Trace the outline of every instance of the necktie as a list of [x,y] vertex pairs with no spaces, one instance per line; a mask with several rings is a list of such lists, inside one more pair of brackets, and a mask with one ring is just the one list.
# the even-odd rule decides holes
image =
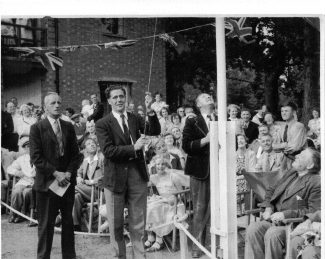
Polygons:
[[209,130],[210,128],[210,121],[214,121],[213,120],[211,115],[207,115],[207,123]]
[[288,124],[286,124],[283,136],[283,142],[287,142],[287,138]]
[[264,167],[265,172],[269,172],[270,170],[270,162],[269,161],[270,157],[270,153],[266,153],[266,155],[265,168]]
[[62,134],[59,124],[57,120],[55,120],[53,124],[53,129],[57,139],[58,143],[58,149],[60,156],[63,156],[64,154],[63,142],[62,138]]
[[125,138],[128,145],[129,145],[133,142],[131,142],[129,130],[125,122],[125,118],[124,114],[119,115],[121,116],[123,129]]

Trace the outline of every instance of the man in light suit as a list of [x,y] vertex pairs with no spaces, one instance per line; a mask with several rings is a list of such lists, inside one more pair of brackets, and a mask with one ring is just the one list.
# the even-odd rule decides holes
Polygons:
[[[190,187],[193,199],[194,214],[193,223],[193,235],[201,244],[205,245],[205,238],[207,226],[210,218],[210,178],[209,163],[210,155],[209,142],[210,144],[209,125],[210,121],[214,121],[217,120],[217,116],[213,113],[214,107],[214,102],[212,96],[203,92],[196,98],[196,104],[200,112],[197,117],[188,118],[186,121],[183,132],[183,136],[182,149],[188,154],[185,166],[185,174],[190,175]],[[196,245],[193,245],[192,250],[192,258],[198,258],[202,255],[199,249]]]
[[264,202],[260,206],[266,209],[262,215],[264,220],[251,223],[248,228],[245,239],[245,259],[259,259],[263,258],[268,259],[284,259],[283,252],[285,248],[286,232],[286,227],[279,225],[283,219],[290,218],[302,217],[309,213],[319,210],[321,206],[321,181],[319,173],[320,171],[320,153],[312,149],[308,148],[297,155],[290,171],[286,172],[282,178],[275,185],[271,186],[267,189]]
[[271,171],[279,171],[283,168],[281,168],[283,160],[283,154],[281,153],[276,153],[272,148],[272,136],[269,134],[265,134],[267,135],[262,135],[260,138],[262,149],[262,153],[258,159],[257,162],[256,167],[256,171],[268,172]]
[[[98,184],[98,180],[102,178],[104,170],[104,158],[102,153],[97,151],[97,142],[91,138],[87,138],[84,143],[86,156],[84,159],[82,164],[79,169],[77,175],[77,184],[75,188],[75,200],[73,210],[73,215],[74,227],[75,231],[81,231],[81,213],[83,205],[91,200],[91,194],[92,186]],[[97,193],[95,191],[95,199]]]
[[148,124],[139,116],[126,112],[126,90],[121,86],[112,86],[105,91],[108,102],[111,106],[113,112],[96,122],[96,131],[101,150],[105,156],[104,165],[105,165],[103,182],[106,204],[107,208],[110,233],[110,241],[113,246],[116,258],[126,258],[126,249],[123,232],[124,217],[123,219],[124,207],[128,206],[129,224],[130,235],[133,245],[133,258],[145,258],[145,253],[142,239],[144,235],[146,218],[147,196],[147,183],[149,179],[142,149],[147,142],[145,137],[140,135],[145,132],[148,135],[160,135],[160,124],[155,112],[151,108],[152,99],[151,95],[147,95],[145,100],[148,118]]
[[[74,238],[74,234],[72,214],[77,170],[80,163],[80,155],[75,132],[72,124],[63,120],[59,119],[61,114],[61,99],[58,94],[53,92],[44,97],[44,105],[47,116],[48,117],[31,126],[30,135],[30,152],[31,162],[36,168],[36,175],[33,188],[36,192],[36,201],[38,216],[38,236],[37,259],[49,259],[52,247],[55,220],[59,210],[61,211],[62,221],[61,246],[63,259],[69,259],[76,258]],[[59,196],[50,190],[49,187],[55,180],[58,181],[59,186],[64,187],[71,183],[63,196]]]

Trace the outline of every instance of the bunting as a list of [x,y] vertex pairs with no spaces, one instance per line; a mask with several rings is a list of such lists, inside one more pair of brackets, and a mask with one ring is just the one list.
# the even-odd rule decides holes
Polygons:
[[26,54],[22,54],[22,56],[31,56],[38,60],[46,69],[51,68],[52,70],[56,70],[55,65],[55,64],[61,67],[63,66],[63,60],[55,55],[52,51],[45,50],[40,47],[19,47],[17,48],[13,48],[17,51],[25,53]]
[[119,41],[107,43],[104,43],[104,47],[107,48],[113,49],[116,50],[120,49],[134,45],[137,41],[138,40],[127,40],[123,41]]
[[171,36],[166,33],[162,33],[164,34],[160,34],[158,37],[166,42],[167,42],[173,46],[173,47],[177,47],[177,42],[173,39],[175,38]]
[[255,42],[255,39],[251,40],[247,40],[246,37],[248,36],[252,36],[252,27],[244,27],[245,21],[246,21],[246,17],[242,17],[238,20],[230,19],[226,19],[225,23],[225,27],[228,31],[229,30],[226,34],[227,37],[233,38],[238,37],[240,41],[241,41],[247,44],[250,44]]

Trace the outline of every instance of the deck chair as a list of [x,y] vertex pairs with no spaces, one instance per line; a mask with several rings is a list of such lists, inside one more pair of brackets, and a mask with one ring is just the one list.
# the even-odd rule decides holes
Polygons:
[[[96,207],[99,212],[99,206],[103,204],[103,189],[100,188],[96,185],[92,185],[91,192],[91,199],[89,203],[88,202],[86,207],[88,212],[88,208],[89,210],[89,220],[85,219],[86,225],[87,225],[88,233],[91,233],[93,229],[93,223],[95,218],[95,214],[94,213]],[[98,212],[98,229],[97,232],[99,231],[99,227],[101,222],[101,217]]]

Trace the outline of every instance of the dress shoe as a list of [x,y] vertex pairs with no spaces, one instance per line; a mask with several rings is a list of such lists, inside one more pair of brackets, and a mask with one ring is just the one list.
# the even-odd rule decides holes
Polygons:
[[192,251],[192,258],[200,258],[202,254],[201,253],[200,251]]
[[14,215],[10,215],[9,219],[8,220],[9,223],[15,223],[15,221],[16,217]]
[[19,216],[17,216],[14,221],[14,223],[19,223],[24,221],[27,220]]

